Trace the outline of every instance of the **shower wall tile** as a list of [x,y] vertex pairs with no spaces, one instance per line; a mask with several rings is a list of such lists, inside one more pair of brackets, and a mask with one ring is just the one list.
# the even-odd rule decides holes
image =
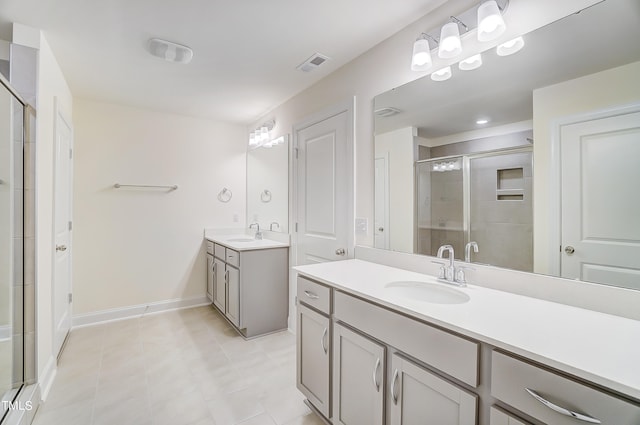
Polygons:
[[14,336],[18,334],[22,334],[24,331],[23,315],[24,309],[24,303],[23,305],[24,297],[23,286],[19,285],[20,286],[13,286],[12,291],[12,303],[13,301],[12,309],[13,317],[11,318],[12,322],[12,332]]
[[473,255],[475,262],[524,271],[533,271],[533,226],[528,224],[488,223],[481,229],[472,231],[471,238],[477,241],[480,249],[478,253]]
[[[24,296],[24,306],[25,312],[35,312],[36,307],[35,296],[35,284],[27,284],[23,286]],[[35,314],[24,314],[24,333],[34,333],[36,329],[35,318]]]
[[23,211],[24,213],[23,204],[23,189],[15,189],[14,192],[13,215],[13,219],[14,237],[21,238],[24,236],[24,231],[23,227],[24,223]]
[[21,285],[24,283],[23,268],[23,258],[24,260],[23,252],[24,240],[21,238],[13,238],[13,277],[12,281],[17,285]]

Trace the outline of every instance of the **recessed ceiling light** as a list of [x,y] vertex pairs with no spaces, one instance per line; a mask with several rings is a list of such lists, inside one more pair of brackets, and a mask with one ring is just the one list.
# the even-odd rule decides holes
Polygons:
[[481,125],[487,124],[490,121],[487,119],[478,119],[476,122],[476,124]]

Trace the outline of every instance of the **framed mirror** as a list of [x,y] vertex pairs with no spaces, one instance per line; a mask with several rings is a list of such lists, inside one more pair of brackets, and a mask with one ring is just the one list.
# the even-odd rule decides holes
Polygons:
[[[498,56],[494,48],[482,53],[483,66],[470,72],[455,68],[451,80],[437,82],[426,76],[375,97],[375,247],[398,251],[434,255],[441,244],[453,244],[457,259],[520,270],[560,276],[640,290],[640,192],[635,187],[640,180],[640,42],[640,3],[634,0],[606,0],[523,36],[525,48],[510,56]],[[478,242],[478,253],[470,246],[469,242]]]
[[288,185],[289,163],[289,139],[287,134],[273,140],[273,144],[269,144],[247,151],[247,225],[257,222],[262,230],[270,230],[278,232],[288,233],[289,190]]

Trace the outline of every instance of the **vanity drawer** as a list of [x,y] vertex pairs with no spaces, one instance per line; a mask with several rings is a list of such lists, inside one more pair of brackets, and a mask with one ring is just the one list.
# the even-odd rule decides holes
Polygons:
[[[582,423],[598,423],[614,425],[636,425],[640,423],[640,406],[628,402],[547,370],[519,360],[494,350],[492,354],[491,390],[493,396],[534,418],[548,424],[561,425],[574,425]],[[572,417],[570,411],[602,421],[596,422]],[[527,389],[535,393],[540,399],[529,393]],[[565,414],[556,411],[561,409]]]
[[328,315],[330,314],[330,295],[331,291],[330,288],[312,281],[298,275],[297,282],[297,296],[299,301],[320,311]]
[[373,337],[385,342],[397,349],[473,387],[478,386],[479,352],[479,343],[456,335],[374,304],[356,298],[335,290],[334,297],[334,317],[352,326]]
[[226,263],[235,267],[239,267],[239,256],[240,258],[239,252],[233,250],[229,248],[226,248],[226,260],[225,258]]
[[224,261],[226,260],[226,248],[223,246],[218,244],[214,244],[214,256]]
[[214,244],[212,241],[208,241],[207,239],[206,244],[206,252],[209,254],[213,255],[214,253]]

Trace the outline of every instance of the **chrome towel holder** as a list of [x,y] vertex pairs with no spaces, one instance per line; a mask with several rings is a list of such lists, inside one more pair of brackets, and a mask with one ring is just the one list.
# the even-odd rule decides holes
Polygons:
[[219,201],[225,203],[229,202],[232,198],[233,194],[231,190],[230,190],[225,187],[218,193],[217,197]]

